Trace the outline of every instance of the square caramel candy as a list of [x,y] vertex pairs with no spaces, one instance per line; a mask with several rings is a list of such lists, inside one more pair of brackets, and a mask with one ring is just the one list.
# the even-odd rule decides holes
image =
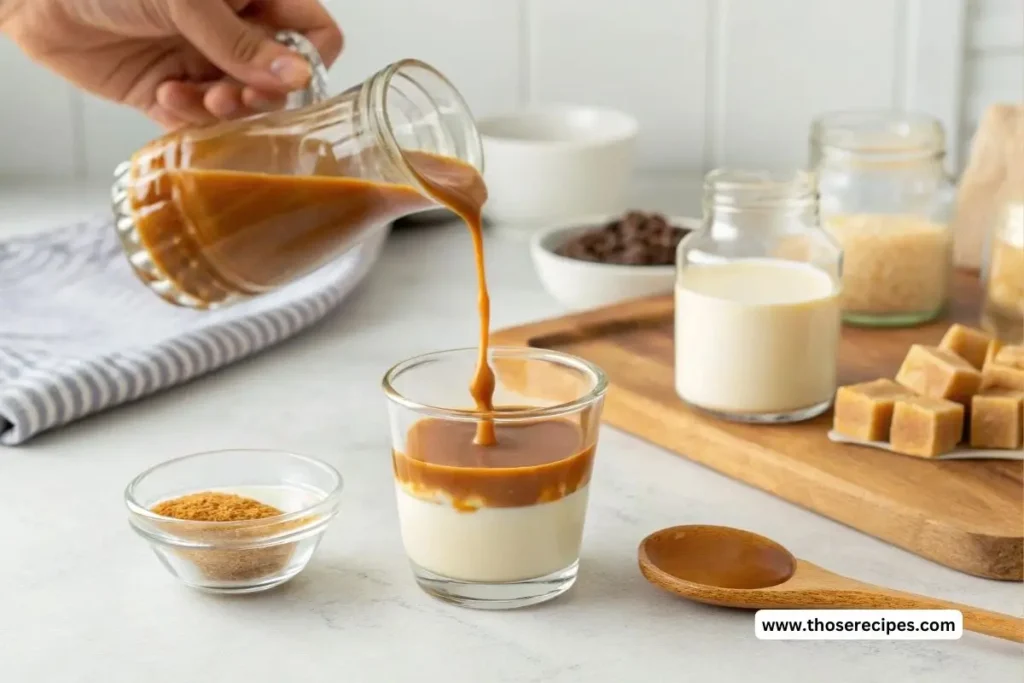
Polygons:
[[969,405],[972,396],[979,391],[982,381],[982,373],[959,355],[944,349],[916,344],[911,347],[896,376],[896,382],[920,395],[940,399],[946,399]]
[[835,403],[833,428],[839,433],[851,438],[869,441],[888,441],[893,410],[894,400],[898,397],[909,397],[914,395],[911,391],[890,379],[879,379],[872,381],[841,387],[837,390]]
[[974,396],[972,402],[970,421],[970,444],[972,448],[1017,449],[1022,446],[1022,433],[1024,392],[1008,389],[992,388]]
[[982,369],[990,344],[993,340],[991,336],[979,330],[959,324],[953,324],[945,334],[939,344],[939,348],[952,352],[964,359],[977,369]]
[[994,355],[983,371],[983,387],[988,388],[1004,388],[1019,391],[1024,391],[1024,346],[1016,345],[1007,345],[999,349]]
[[890,436],[890,445],[896,452],[921,457],[934,457],[953,450],[959,442],[963,433],[964,408],[962,404],[947,400],[925,396],[897,398],[894,405]]
[[983,363],[982,369],[984,375],[984,369],[986,368],[994,362],[995,357],[1002,347],[1002,342],[997,339],[993,339],[989,343]]
[[1017,369],[1024,370],[1024,345],[1007,345],[1000,348],[995,354],[993,360],[993,364],[1003,365]]

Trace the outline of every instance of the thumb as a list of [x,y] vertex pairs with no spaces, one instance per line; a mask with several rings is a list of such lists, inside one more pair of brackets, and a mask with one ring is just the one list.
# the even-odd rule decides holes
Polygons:
[[180,34],[217,67],[243,84],[278,91],[289,91],[306,87],[311,77],[310,68],[304,59],[273,39],[263,27],[243,20],[225,0],[181,0],[171,4],[171,19]]

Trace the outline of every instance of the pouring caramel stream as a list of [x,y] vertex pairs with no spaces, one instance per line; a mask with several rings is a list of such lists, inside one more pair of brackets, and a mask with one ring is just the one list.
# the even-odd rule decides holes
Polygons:
[[[492,415],[495,378],[488,361],[490,303],[486,280],[482,231],[482,208],[488,196],[483,179],[474,167],[457,159],[423,152],[404,152],[404,160],[414,172],[423,190],[413,184],[358,178],[364,159],[335,157],[332,151],[295,136],[193,139],[171,134],[152,143],[134,155],[128,199],[139,237],[155,268],[180,291],[209,306],[234,297],[263,293],[304,276],[340,256],[374,228],[437,203],[448,208],[465,222],[472,239],[478,288],[479,356],[469,390],[480,415],[473,443],[486,446],[497,443]],[[295,168],[309,168],[307,173],[295,174]]]
[[456,160],[429,154],[415,153],[406,155],[411,167],[416,172],[431,198],[450,209],[464,221],[472,237],[478,292],[479,340],[477,366],[469,388],[477,410],[484,416],[478,421],[473,443],[487,447],[496,443],[496,438],[493,420],[489,416],[493,411],[493,395],[495,388],[495,376],[488,362],[490,315],[490,299],[487,285],[482,230],[482,208],[487,198],[487,189],[481,176],[472,166]]

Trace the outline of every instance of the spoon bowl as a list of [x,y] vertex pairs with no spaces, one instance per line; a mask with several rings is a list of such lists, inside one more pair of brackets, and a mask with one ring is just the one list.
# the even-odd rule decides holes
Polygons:
[[685,526],[666,529],[649,536],[640,548],[641,557],[647,560],[646,564],[676,580],[694,585],[731,589],[756,589],[776,586],[790,579],[796,569],[796,560],[789,551],[774,541],[750,532],[714,526]]
[[953,609],[962,612],[964,629],[1024,643],[1024,619],[952,602],[876,586],[838,575],[793,556],[786,548],[772,540],[748,531],[723,526],[689,525],[666,528],[651,534],[640,543],[638,557],[640,571],[653,585],[682,597],[707,604],[746,609]]

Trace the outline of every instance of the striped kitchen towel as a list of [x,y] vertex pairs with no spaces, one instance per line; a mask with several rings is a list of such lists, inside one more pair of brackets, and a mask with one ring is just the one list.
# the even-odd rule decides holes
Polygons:
[[364,278],[379,255],[389,229],[379,230],[344,257],[285,288],[218,311],[199,311],[172,306],[147,289],[132,273],[109,220],[98,220],[0,243],[0,445],[18,445],[47,430],[182,383],[257,352],[294,335],[324,317]]

